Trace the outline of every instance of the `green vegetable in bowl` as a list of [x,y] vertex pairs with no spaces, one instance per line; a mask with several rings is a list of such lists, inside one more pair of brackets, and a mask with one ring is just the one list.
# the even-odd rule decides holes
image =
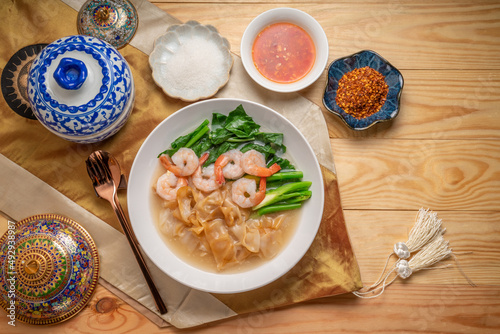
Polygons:
[[[267,191],[264,200],[252,208],[260,215],[273,212],[298,208],[312,195],[309,189],[311,182],[307,181],[302,181],[303,173],[296,170],[291,162],[279,155],[286,152],[286,147],[283,143],[283,133],[260,132],[261,126],[255,122],[245,111],[241,104],[227,115],[216,112],[212,114],[212,121],[205,120],[191,133],[179,137],[172,142],[170,148],[160,153],[158,157],[164,154],[171,156],[177,152],[181,147],[191,148],[199,158],[207,152],[208,156],[202,166],[208,166],[214,163],[220,155],[236,148],[243,153],[252,150],[258,151],[264,155],[266,166],[269,167],[275,164],[279,165],[281,171],[272,175],[266,179]],[[246,176],[258,179],[258,176]]]
[[191,148],[197,142],[207,133],[210,131],[209,125],[209,120],[205,120],[192,132],[190,134],[179,137],[171,143],[171,149],[168,149],[158,154],[158,157],[163,154],[167,154],[171,156],[177,152],[180,148],[184,147]]
[[283,170],[294,169],[294,166],[286,159],[280,158],[276,154],[286,152],[286,147],[283,143],[283,134],[277,133],[259,132],[260,127],[245,111],[241,104],[236,109],[230,112],[227,116],[220,113],[213,113],[212,116],[211,128],[209,120],[204,120],[195,130],[188,134],[177,138],[171,144],[171,148],[161,152],[158,156],[165,154],[172,156],[179,148],[183,147],[192,148],[199,157],[204,151],[210,154],[204,165],[207,166],[213,163],[222,154],[232,149],[239,148],[243,153],[253,148],[266,156],[266,162],[269,167],[276,162]]
[[309,189],[312,183],[309,181],[300,181],[298,182],[287,183],[275,189],[267,191],[263,200],[257,205],[252,208],[255,212],[257,209],[259,214],[267,213],[284,210],[285,207],[291,208],[288,205],[294,204],[294,209],[297,203],[299,208],[302,202],[310,198],[312,193]]

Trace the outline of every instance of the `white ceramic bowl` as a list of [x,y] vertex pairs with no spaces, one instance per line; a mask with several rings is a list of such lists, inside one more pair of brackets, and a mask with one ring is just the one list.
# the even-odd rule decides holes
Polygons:
[[233,60],[230,50],[230,45],[226,38],[222,37],[214,26],[208,25],[202,25],[196,21],[189,21],[184,24],[170,26],[165,34],[156,39],[154,49],[150,55],[149,61],[153,74],[153,78],[157,85],[161,87],[167,95],[186,101],[195,101],[211,97],[228,82]]
[[[307,87],[316,81],[324,71],[326,67],[328,59],[329,51],[328,41],[325,33],[320,24],[310,15],[302,11],[292,8],[276,8],[265,12],[256,17],[247,27],[242,37],[240,49],[242,62],[249,76],[260,85],[270,90],[278,92],[292,92],[301,90]],[[262,75],[255,66],[252,57],[252,46],[257,35],[266,27],[272,24],[281,22],[285,22],[294,24],[302,28],[309,34],[313,41],[316,49],[316,56],[314,66],[307,75],[298,81],[290,83],[279,83],[271,81]]]
[[[127,196],[128,208],[132,227],[145,253],[161,270],[179,282],[195,289],[215,293],[235,293],[255,289],[276,280],[290,270],[303,256],[310,246],[315,237],[321,221],[324,201],[323,182],[319,165],[312,149],[301,133],[285,118],[271,109],[257,103],[236,99],[213,99],[192,104],[174,113],[157,126],[146,139],[137,154],[130,173]],[[291,156],[296,168],[304,172],[304,180],[312,181],[311,190],[313,194],[310,200],[304,203],[300,219],[295,232],[288,244],[274,258],[251,270],[239,273],[216,273],[204,271],[185,262],[172,252],[162,239],[156,226],[156,220],[151,209],[151,185],[154,172],[158,165],[157,155],[168,147],[174,139],[195,129],[203,119],[211,120],[212,112],[228,113],[241,104],[245,110],[258,124],[265,127],[267,131],[284,133],[284,143],[287,147],[287,153]]]

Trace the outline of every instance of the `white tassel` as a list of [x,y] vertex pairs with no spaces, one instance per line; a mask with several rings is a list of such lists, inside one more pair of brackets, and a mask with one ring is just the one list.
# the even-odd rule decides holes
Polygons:
[[382,281],[391,256],[396,255],[400,259],[408,259],[411,255],[413,253],[419,250],[438,235],[444,234],[445,230],[441,228],[442,222],[437,216],[437,214],[431,211],[421,208],[417,214],[415,223],[409,234],[407,242],[398,242],[394,245],[393,252],[388,256],[384,267],[381,274],[376,282],[365,290],[369,290],[378,286]]
[[[404,279],[408,278],[411,274],[423,269],[431,269],[430,267],[436,263],[452,255],[452,251],[449,247],[449,242],[444,240],[443,236],[438,236],[419,252],[409,261],[403,260],[399,260],[395,265],[397,275]],[[445,268],[446,266],[439,268]],[[432,268],[432,269],[436,269],[436,267]]]
[[[448,257],[452,254],[452,250],[449,247],[449,242],[444,240],[443,236],[441,234],[432,241],[412,258],[409,262],[409,266],[413,273],[423,269],[427,269],[435,264]],[[405,277],[399,276],[403,278],[407,278]]]
[[[391,255],[396,254],[399,258],[390,271],[383,277],[383,273],[377,282],[364,291],[356,291],[352,293],[361,298],[374,298],[380,296],[390,284],[391,284],[399,277],[406,279],[416,272],[425,269],[436,269],[449,267],[448,265],[440,267],[431,267],[435,264],[448,257],[453,256],[458,266],[458,261],[449,246],[449,242],[444,240],[443,235],[445,230],[441,228],[441,220],[437,218],[437,214],[420,209],[415,226],[410,233],[409,239],[407,243],[397,243]],[[417,250],[421,250],[409,260],[405,260],[411,256],[406,254]],[[472,286],[474,285],[463,272],[459,266],[460,271]],[[388,282],[389,276],[395,271],[396,275],[392,280]],[[404,246],[396,247],[399,244],[403,244]],[[384,270],[384,273],[387,266],[387,261]],[[396,251],[400,249],[400,254]],[[379,293],[375,293],[378,289]]]
[[[448,247],[448,243],[442,236],[438,236],[426,246],[421,249],[421,251],[414,255],[414,257],[408,261],[405,259],[399,259],[394,265],[391,271],[388,272],[382,281],[382,285],[372,290],[362,292],[358,291],[352,293],[361,298],[374,298],[380,296],[385,290],[391,284],[399,277],[406,279],[416,272],[423,269],[437,269],[438,267],[430,268],[429,267],[451,255],[453,251]],[[396,275],[392,280],[388,282],[389,277],[394,271]],[[375,293],[378,289],[379,293]],[[445,268],[445,266],[438,268]]]
[[445,234],[445,229],[441,228],[442,223],[441,219],[438,219],[437,215],[438,214],[428,210],[421,208],[418,213],[416,218],[416,222],[414,226],[410,232],[406,245],[410,253],[412,253],[419,250],[429,242],[438,236]]

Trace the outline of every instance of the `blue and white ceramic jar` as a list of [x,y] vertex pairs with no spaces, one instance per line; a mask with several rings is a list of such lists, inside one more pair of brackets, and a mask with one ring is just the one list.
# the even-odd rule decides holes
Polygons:
[[81,143],[90,143],[102,141],[118,132],[126,122],[132,111],[135,96],[134,83],[130,68],[121,54],[112,46],[106,42],[95,37],[79,35],[62,38],[48,45],[37,57],[33,62],[30,70],[28,84],[28,94],[33,111],[38,120],[49,130],[60,137],[70,141]]

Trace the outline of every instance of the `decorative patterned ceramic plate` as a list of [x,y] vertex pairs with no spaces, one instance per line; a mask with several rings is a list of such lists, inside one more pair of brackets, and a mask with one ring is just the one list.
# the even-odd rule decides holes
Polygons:
[[23,117],[35,120],[37,119],[33,113],[27,94],[27,86],[29,70],[33,61],[47,44],[37,44],[24,47],[15,53],[9,60],[2,71],[1,82],[1,87],[2,93],[9,107],[19,115]]
[[[364,130],[379,122],[390,120],[396,117],[399,112],[400,99],[404,82],[403,77],[399,71],[386,60],[373,51],[366,50],[354,54],[350,56],[338,59],[331,63],[328,69],[328,77],[323,99],[323,103],[328,110],[339,117],[351,128],[355,130]],[[385,81],[388,86],[388,92],[385,102],[379,111],[365,118],[358,119],[347,113],[337,104],[336,99],[339,80],[347,73],[355,69],[364,67],[367,66],[377,71],[385,77]]]
[[122,47],[129,43],[135,34],[138,24],[138,17],[136,9],[130,1],[126,0],[88,0],[81,8],[78,15],[77,22],[78,30],[80,34],[96,37],[106,41],[117,48]]
[[195,101],[213,96],[221,88],[229,81],[229,74],[233,64],[233,60],[230,50],[230,43],[220,35],[216,28],[210,25],[202,25],[195,21],[189,21],[184,24],[170,26],[165,34],[159,37],[155,42],[154,49],[150,55],[149,61],[153,74],[153,78],[157,85],[161,87],[167,95],[186,101]]
[[66,320],[79,312],[89,301],[95,289],[99,275],[99,259],[96,246],[91,237],[79,224],[68,218],[52,214],[45,214],[30,217],[9,226],[7,231],[0,240],[0,306],[7,312],[7,316],[14,314],[16,320],[31,324],[42,325],[54,324]]

